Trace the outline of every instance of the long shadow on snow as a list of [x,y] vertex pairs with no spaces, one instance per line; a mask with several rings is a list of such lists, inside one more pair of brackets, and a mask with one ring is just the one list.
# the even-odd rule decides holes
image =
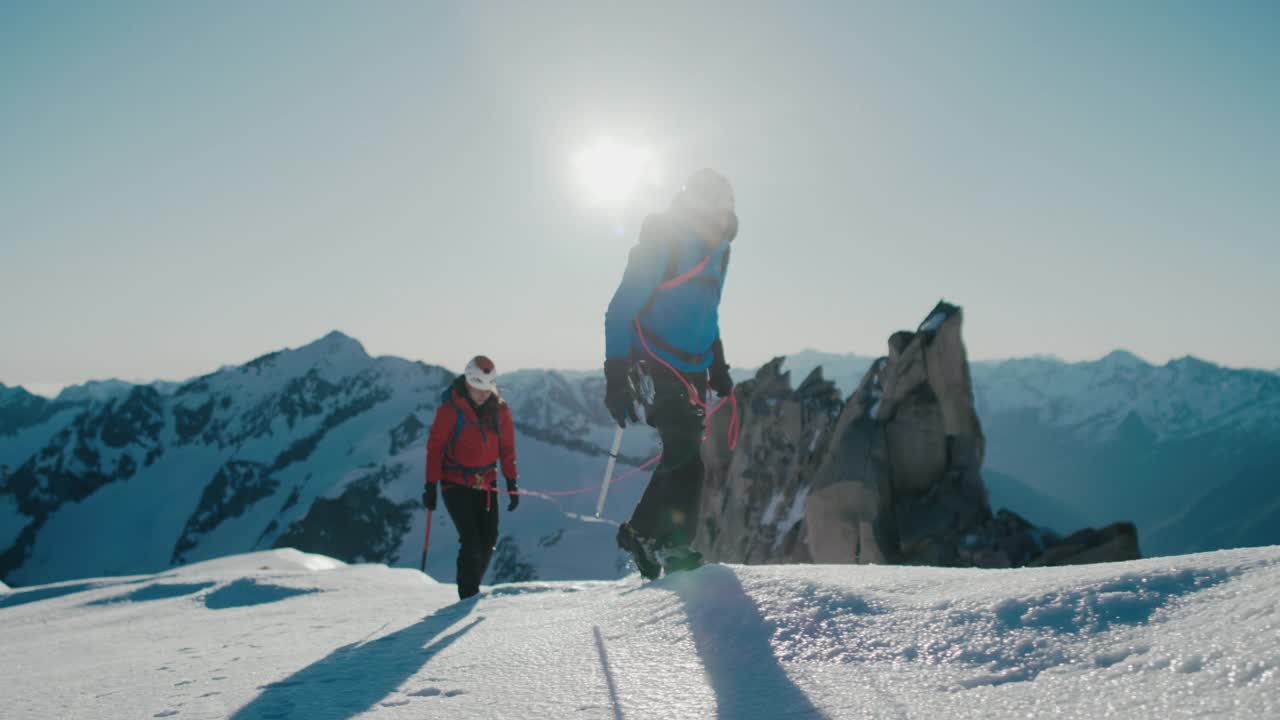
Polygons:
[[43,587],[27,590],[19,589],[0,597],[0,609],[51,599],[94,589],[102,585],[90,582]]
[[199,583],[154,583],[125,594],[96,600],[86,603],[87,606],[99,606],[133,602],[144,602],[181,597],[193,594],[213,586],[216,582],[201,582]]
[[42,586],[30,589],[16,588],[10,592],[0,596],[0,609],[17,606],[47,600],[96,589],[117,586],[137,585],[150,579],[124,581],[104,581],[98,580],[86,582],[67,583],[47,586]]
[[468,615],[476,605],[474,598],[441,609],[417,623],[370,642],[357,642],[338,648],[329,655],[282,680],[261,687],[262,693],[232,716],[232,720],[280,720],[285,718],[302,717],[308,720],[345,720],[373,709],[422,668],[437,654],[471,630],[484,619],[481,615],[448,636],[440,634]]
[[316,589],[303,589],[280,586],[252,578],[242,578],[212,592],[205,597],[205,606],[211,610],[219,610],[244,607],[272,603],[299,595],[321,592]]
[[718,717],[727,719],[749,717],[772,718],[825,718],[786,674],[778,661],[771,644],[773,627],[766,622],[732,570],[719,565],[709,565],[691,573],[678,574],[663,582],[683,601],[698,655],[701,659],[717,699]]

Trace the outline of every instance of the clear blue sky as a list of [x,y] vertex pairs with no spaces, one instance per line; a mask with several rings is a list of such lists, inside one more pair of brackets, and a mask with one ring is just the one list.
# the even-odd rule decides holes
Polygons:
[[[970,356],[984,358],[1050,353],[1075,361],[1124,347],[1156,363],[1187,353],[1234,366],[1280,367],[1280,336],[1271,320],[1280,292],[1280,2],[635,3],[528,6],[434,2],[4,3],[0,17],[0,383],[66,383],[92,378],[181,379],[342,329],[374,352],[459,367],[474,352],[489,353],[502,368],[599,366],[603,353],[603,315],[643,213],[663,207],[683,176],[702,165],[720,168],[736,183],[741,229],[721,311],[730,362],[743,366],[804,347],[878,355],[892,330],[913,327],[940,296],[965,306]],[[571,160],[580,149],[602,136],[651,149],[662,176],[612,210],[589,202]]]

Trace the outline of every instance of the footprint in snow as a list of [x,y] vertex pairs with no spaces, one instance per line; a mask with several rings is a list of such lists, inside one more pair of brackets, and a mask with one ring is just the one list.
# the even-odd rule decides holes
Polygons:
[[171,717],[179,714],[179,710],[167,710],[155,714],[152,716],[158,718]]
[[442,695],[443,691],[437,688],[432,687],[408,693],[408,695],[416,697],[432,697]]
[[194,680],[184,680],[174,684],[174,687],[180,687],[196,683]]

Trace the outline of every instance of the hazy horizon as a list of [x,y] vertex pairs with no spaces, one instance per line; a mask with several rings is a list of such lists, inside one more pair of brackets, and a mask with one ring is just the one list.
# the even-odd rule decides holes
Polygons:
[[[28,392],[53,400],[62,390],[92,382],[123,382],[140,385],[156,383],[175,383],[180,384],[223,369],[242,366],[261,356],[279,351],[296,350],[311,343],[304,343],[299,346],[274,348],[240,360],[223,364],[207,370],[180,377],[140,378],[100,377],[88,377],[69,382],[34,383],[30,384],[12,383],[0,377],[0,384],[10,387],[21,387]],[[1280,373],[1280,368],[1240,367],[1225,365],[1189,354],[1157,363],[1127,349],[1117,348],[1097,357],[1070,360],[1046,353],[1036,353],[1024,356],[996,357],[977,357],[970,353],[969,361],[975,363],[997,363],[1014,360],[1040,359],[1071,364],[1097,362],[1116,352],[1131,353],[1150,366],[1159,367],[1188,356],[1207,361],[1224,368],[1234,370],[1251,370],[1274,373]],[[883,356],[884,352],[878,353],[828,351],[810,347],[779,354],[787,358],[802,354],[813,354],[825,356],[870,360]],[[502,369],[504,373],[527,371],[594,372],[601,368],[539,366]],[[404,358],[393,353],[373,353],[361,342],[369,357],[401,357],[406,360],[414,361],[418,360],[459,372],[464,363],[450,364],[434,363],[417,358]],[[763,362],[734,367],[738,369],[757,369]],[[341,333],[359,342],[360,338]],[[323,336],[312,341],[317,343]]]

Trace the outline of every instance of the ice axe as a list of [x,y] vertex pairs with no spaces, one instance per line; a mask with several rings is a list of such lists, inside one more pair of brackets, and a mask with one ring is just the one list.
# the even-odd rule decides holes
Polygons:
[[606,467],[600,494],[598,499],[595,517],[599,518],[601,516],[618,456],[624,428],[619,426],[616,431],[609,454],[609,458]]
[[[632,365],[627,377],[628,388],[635,412],[634,418],[648,415],[653,401],[654,393],[653,382],[647,371],[644,361],[640,361]],[[620,425],[616,430],[609,456],[595,514],[597,518],[601,516],[619,453],[624,427]]]
[[425,573],[425,569],[428,551],[432,522],[433,511],[429,510],[428,509],[424,537],[424,542],[421,560],[420,570]]

